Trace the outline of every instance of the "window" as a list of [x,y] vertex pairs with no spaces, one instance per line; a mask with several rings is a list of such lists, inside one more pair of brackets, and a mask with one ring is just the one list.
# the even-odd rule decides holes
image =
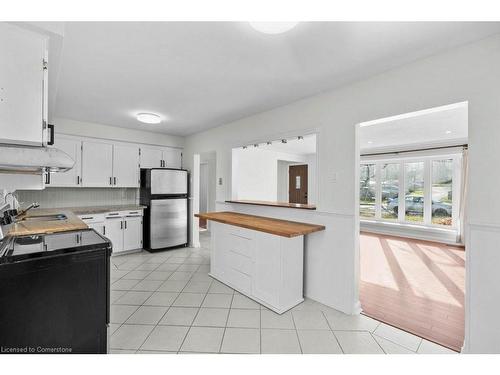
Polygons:
[[381,165],[381,215],[382,219],[391,220],[398,220],[398,210],[393,203],[398,202],[399,192],[399,177],[400,163],[385,163]]
[[376,186],[375,175],[375,164],[362,164],[360,168],[360,215],[363,217],[375,217]]
[[405,221],[410,222],[423,222],[424,218],[424,162],[412,162],[410,163],[405,163]]
[[432,160],[432,223],[450,226],[452,225],[452,221],[453,179],[453,159],[449,159],[445,160]]
[[461,154],[457,153],[445,156],[428,156],[384,159],[369,161],[362,161],[360,168],[360,215],[362,219],[441,227],[456,228],[457,211],[459,206],[456,200],[459,195],[459,186],[456,186],[455,181],[460,181]]

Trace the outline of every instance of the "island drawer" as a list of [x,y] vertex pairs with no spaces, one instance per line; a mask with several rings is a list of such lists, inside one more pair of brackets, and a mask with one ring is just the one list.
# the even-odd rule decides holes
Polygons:
[[227,262],[228,266],[240,272],[250,276],[252,275],[253,263],[252,259],[242,255],[230,250],[227,254]]

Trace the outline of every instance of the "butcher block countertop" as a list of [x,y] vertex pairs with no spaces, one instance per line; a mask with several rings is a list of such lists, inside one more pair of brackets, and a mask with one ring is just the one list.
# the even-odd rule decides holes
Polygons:
[[19,219],[46,215],[64,214],[67,218],[63,220],[29,220],[24,221],[22,220],[13,224],[8,231],[8,236],[17,236],[37,234],[42,234],[67,231],[87,229],[89,227],[81,220],[71,210],[57,209],[32,209]]
[[220,212],[213,212],[196,214],[195,216],[204,219],[254,230],[289,238],[324,230],[325,226],[321,225],[290,221],[272,218],[245,214],[235,212],[224,211]]
[[234,203],[252,205],[268,206],[273,207],[295,208],[299,209],[316,210],[316,206],[311,204],[290,203],[286,202],[269,201],[253,200],[226,200],[226,203]]

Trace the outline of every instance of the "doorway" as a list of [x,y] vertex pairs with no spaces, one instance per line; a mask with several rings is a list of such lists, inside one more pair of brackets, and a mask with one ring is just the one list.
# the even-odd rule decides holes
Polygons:
[[288,198],[289,203],[308,204],[308,165],[306,164],[304,165],[290,165],[288,170],[289,182],[288,180],[289,192],[288,191],[289,200]]
[[465,257],[463,220],[465,207],[467,177],[468,105],[464,102],[367,122],[358,125],[357,130],[356,213],[359,225],[359,295],[363,314],[459,352],[463,343],[465,326]]
[[[200,162],[200,177],[199,210],[200,213],[204,213],[209,211],[208,207],[209,195],[209,164],[206,162]],[[207,220],[200,218],[199,221],[199,226],[200,230],[207,230]]]

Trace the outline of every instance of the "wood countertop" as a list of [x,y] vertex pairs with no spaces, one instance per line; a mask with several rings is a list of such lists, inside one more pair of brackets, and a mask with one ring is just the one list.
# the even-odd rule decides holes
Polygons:
[[225,211],[221,212],[214,212],[195,214],[195,216],[200,218],[205,219],[258,231],[265,232],[271,234],[290,238],[315,232],[324,230],[326,226],[320,225],[290,221],[266,217],[245,214],[234,212]]
[[270,201],[250,200],[226,200],[225,203],[234,203],[252,205],[268,206],[275,207],[294,208],[301,209],[316,210],[316,205],[304,204],[295,203],[279,202]]
[[25,214],[21,219],[26,218],[47,215],[62,214],[66,216],[67,218],[63,220],[22,220],[13,224],[8,231],[6,235],[13,236],[17,236],[37,234],[42,234],[67,231],[76,230],[88,229],[88,226],[81,220],[72,211],[59,209],[32,209]]

